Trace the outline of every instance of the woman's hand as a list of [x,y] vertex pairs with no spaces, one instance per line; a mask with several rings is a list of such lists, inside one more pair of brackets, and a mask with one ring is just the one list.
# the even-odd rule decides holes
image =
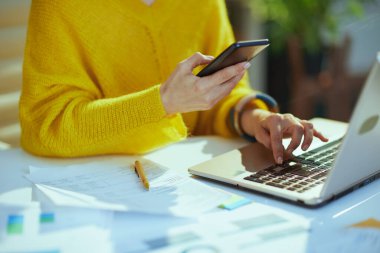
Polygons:
[[196,53],[189,58],[179,63],[174,71],[165,83],[163,83],[160,90],[161,94],[161,98],[165,109],[168,114],[182,113],[194,111],[198,111],[211,109],[215,104],[230,93],[231,91],[242,78],[246,69],[251,65],[247,62],[243,62],[223,69],[211,75],[202,78],[194,75],[192,72],[196,66],[207,64],[213,60],[213,57],[203,55],[200,53]]
[[[241,118],[241,126],[243,131],[248,134],[255,137],[259,142],[269,149],[272,149],[274,160],[279,164],[283,163],[285,152],[289,155],[302,143],[301,147],[303,151],[308,149],[312,141],[314,136],[325,142],[329,140],[319,132],[313,128],[313,125],[309,121],[301,120],[290,114],[282,114],[274,113],[260,109],[253,109],[244,111]],[[286,150],[282,144],[282,139],[286,137],[291,137],[291,141]]]

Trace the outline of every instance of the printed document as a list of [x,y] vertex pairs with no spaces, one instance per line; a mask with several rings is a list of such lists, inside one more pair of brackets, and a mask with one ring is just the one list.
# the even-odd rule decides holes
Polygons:
[[135,172],[132,158],[125,158],[123,162],[119,159],[103,161],[57,168],[30,168],[30,174],[25,176],[55,204],[61,206],[70,206],[94,208],[119,211],[134,211],[159,214],[166,214],[189,217],[198,215],[214,208],[230,197],[230,194],[216,190],[193,179],[186,175],[180,174],[146,159],[140,159],[150,184],[150,190],[146,190]]

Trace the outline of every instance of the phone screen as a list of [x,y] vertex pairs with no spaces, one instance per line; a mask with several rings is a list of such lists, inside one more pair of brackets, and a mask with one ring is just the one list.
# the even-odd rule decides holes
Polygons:
[[231,45],[217,57],[209,64],[196,75],[200,77],[209,75],[214,73],[226,67],[245,61],[250,61],[264,49],[269,45],[269,40],[259,40],[255,41],[250,41],[236,42]]

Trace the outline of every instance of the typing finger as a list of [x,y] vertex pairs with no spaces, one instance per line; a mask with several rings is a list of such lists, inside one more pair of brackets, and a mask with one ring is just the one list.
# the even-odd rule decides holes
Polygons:
[[323,135],[323,134],[318,131],[314,129],[313,130],[313,135],[321,140],[321,141],[326,142],[329,140],[328,138]]
[[283,160],[284,150],[284,148],[282,144],[282,128],[280,123],[278,122],[274,122],[274,125],[273,122],[270,126],[270,130],[271,146],[275,161],[279,164],[282,164]]
[[267,129],[259,127],[258,129],[257,127],[255,138],[256,138],[258,142],[262,143],[266,148],[271,149],[271,139],[270,134],[265,130]]
[[308,122],[309,121],[302,120],[300,123],[303,125],[304,129],[304,137],[303,142],[301,147],[304,151],[308,149],[310,146],[312,142],[314,133],[314,129],[312,123]]
[[304,129],[302,125],[296,122],[290,127],[291,129],[291,141],[286,150],[286,151],[288,154],[292,154],[295,149],[300,145],[302,138],[304,134]]

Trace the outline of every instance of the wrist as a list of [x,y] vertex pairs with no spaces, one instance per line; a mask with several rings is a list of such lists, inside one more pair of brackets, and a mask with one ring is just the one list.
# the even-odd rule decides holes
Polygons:
[[246,109],[242,111],[239,123],[241,129],[243,133],[247,134],[251,136],[255,136],[254,125],[256,124],[251,120],[254,118],[253,114],[256,109]]
[[167,115],[170,115],[175,114],[174,110],[172,109],[172,105],[170,104],[170,100],[167,96],[167,95],[165,91],[165,85],[161,85],[160,87],[160,91],[161,101]]
[[255,128],[258,124],[258,122],[262,117],[269,116],[266,114],[273,112],[278,112],[278,107],[277,103],[273,98],[268,95],[264,94],[253,94],[242,98],[230,111],[229,124],[234,131],[241,137],[249,141],[255,141]]
[[256,128],[259,124],[259,122],[265,118],[270,114],[273,114],[270,111],[258,108],[253,108],[255,109],[246,109],[242,112],[240,120],[240,124],[242,132],[245,134],[252,136],[256,136]]

